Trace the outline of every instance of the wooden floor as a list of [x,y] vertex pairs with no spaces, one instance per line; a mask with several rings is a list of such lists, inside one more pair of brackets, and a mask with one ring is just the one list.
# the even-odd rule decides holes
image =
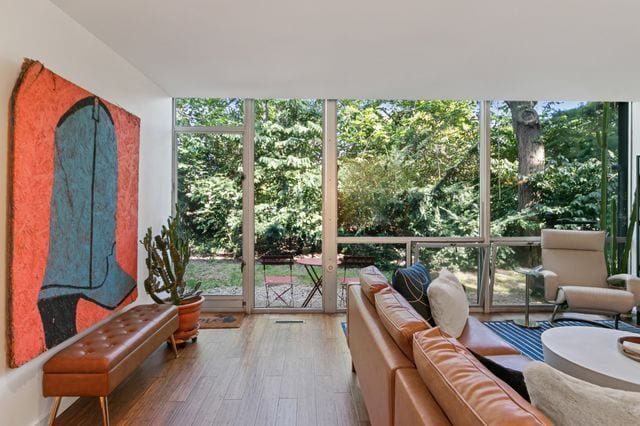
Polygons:
[[[157,350],[123,383],[109,397],[111,425],[364,425],[369,423],[355,375],[351,371],[351,362],[341,324],[346,316],[315,314],[277,315],[265,314],[246,316],[240,329],[202,330],[196,344],[189,344],[181,350],[179,359],[174,359],[171,351],[164,345]],[[56,425],[98,425],[102,423],[98,398],[81,398],[57,418]],[[276,324],[276,319],[291,320],[304,320],[303,324]]]

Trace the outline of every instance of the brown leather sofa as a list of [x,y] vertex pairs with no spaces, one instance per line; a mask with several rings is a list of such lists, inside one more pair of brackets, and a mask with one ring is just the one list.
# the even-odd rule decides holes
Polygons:
[[470,353],[469,349],[498,363],[520,370],[529,360],[477,320],[470,317],[459,340],[448,336],[437,327],[433,328],[406,302],[403,297],[389,286],[385,277],[373,266],[360,270],[361,285],[350,285],[347,303],[348,342],[353,363],[372,426],[385,425],[508,424],[529,425],[552,424],[546,417],[490,372]]

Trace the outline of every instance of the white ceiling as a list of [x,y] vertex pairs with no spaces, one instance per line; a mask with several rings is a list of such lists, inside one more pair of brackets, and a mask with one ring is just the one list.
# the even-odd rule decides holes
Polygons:
[[459,99],[635,100],[640,100],[640,0],[206,0],[51,0],[58,6],[165,90],[169,95],[179,97],[264,97]]

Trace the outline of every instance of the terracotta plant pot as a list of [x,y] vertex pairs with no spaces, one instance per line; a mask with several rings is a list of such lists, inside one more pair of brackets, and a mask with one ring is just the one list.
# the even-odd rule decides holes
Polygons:
[[190,339],[194,342],[196,342],[198,334],[200,313],[202,304],[204,300],[204,296],[200,296],[195,300],[178,306],[179,318],[179,326],[178,331],[174,332],[174,336],[176,343],[184,343]]

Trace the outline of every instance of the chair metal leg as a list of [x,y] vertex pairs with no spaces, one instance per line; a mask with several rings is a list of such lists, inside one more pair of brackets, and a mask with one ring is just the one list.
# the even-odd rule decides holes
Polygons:
[[[550,319],[550,323],[565,321],[571,321],[585,323],[590,324],[597,327],[608,328],[612,328],[611,326],[597,322],[598,321],[581,318],[563,316],[557,319],[556,317],[560,310],[561,305],[555,305],[553,312]],[[614,328],[618,330],[618,323],[620,318],[620,314],[614,316]]]
[[51,408],[48,424],[49,426],[53,426],[55,423],[55,419],[60,405],[61,399],[62,397],[57,396],[59,397],[54,397],[54,399]]
[[265,307],[270,307],[271,303],[269,297],[269,285],[268,287],[265,283],[266,299],[266,303]]
[[558,305],[557,303],[554,308],[553,312],[551,316],[550,321],[552,323],[556,321],[556,317],[559,311],[560,307],[559,303]]
[[106,396],[102,397],[99,397],[100,401],[101,408],[103,421],[103,426],[109,426],[110,424],[108,408],[108,400]]
[[294,292],[293,284],[291,284],[290,289],[291,303],[291,307],[293,308],[295,307]]
[[174,335],[172,334],[170,337],[170,341],[174,354],[175,358],[178,358],[179,356],[177,349],[177,347]]

